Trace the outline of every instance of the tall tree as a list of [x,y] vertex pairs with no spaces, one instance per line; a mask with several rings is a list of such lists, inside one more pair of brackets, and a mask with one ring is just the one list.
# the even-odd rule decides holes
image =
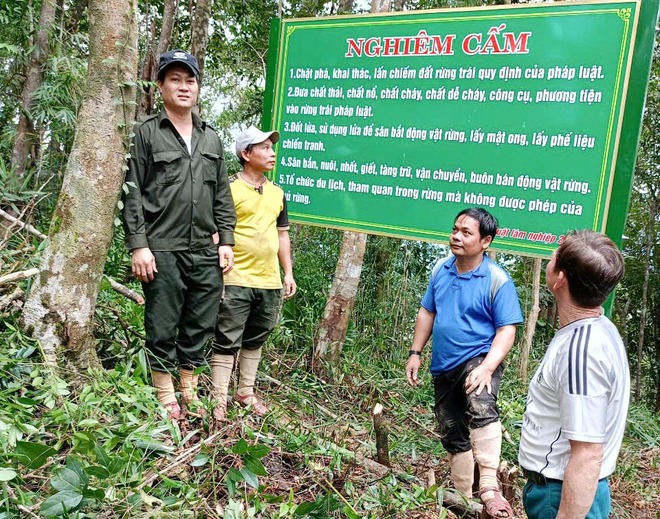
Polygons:
[[199,77],[201,83],[204,73],[204,68],[206,52],[209,36],[209,24],[211,8],[211,0],[191,0],[191,54],[197,58],[199,65],[200,72]]
[[98,364],[92,332],[92,320],[106,256],[112,236],[114,215],[123,180],[123,166],[127,140],[134,116],[134,90],[132,86],[137,66],[137,0],[90,0],[88,9],[90,19],[88,76],[73,149],[69,157],[59,198],[51,223],[48,242],[43,254],[37,278],[30,292],[24,311],[24,322],[40,342],[47,362],[52,365],[62,361],[78,369]]
[[[314,363],[326,357],[328,350],[330,351],[329,359],[333,364],[339,361],[346,337],[351,312],[355,302],[362,270],[364,255],[367,242],[367,235],[363,233],[345,232],[331,289],[321,322],[314,349],[313,356]],[[390,0],[372,0],[371,13],[386,12],[390,11]]]
[[34,150],[38,143],[35,138],[31,114],[35,93],[43,81],[43,67],[47,59],[49,46],[49,33],[55,20],[56,10],[55,0],[43,0],[40,11],[38,27],[35,34],[22,93],[19,118],[11,154],[11,165],[14,169],[15,174],[19,177],[23,177],[27,171],[30,161],[34,159]]
[[[141,90],[139,109],[139,115],[148,115],[153,111],[154,101],[154,87],[151,85],[157,80],[157,65],[159,56],[166,52],[170,46],[178,5],[178,0],[164,0],[161,24],[160,25],[160,34],[156,45],[149,44],[145,54],[140,77],[145,82]],[[158,26],[155,17],[153,17],[150,26],[151,39],[154,41]]]
[[367,240],[367,235],[363,233],[345,232],[343,239],[332,285],[320,325],[313,356],[314,365],[318,361],[327,357],[333,364],[339,361],[345,340],[352,309],[354,305],[360,279]]
[[529,357],[533,342],[534,334],[538,320],[540,309],[540,281],[542,260],[539,258],[533,258],[533,263],[532,302],[531,307],[525,323],[525,328],[523,348],[521,355],[520,366],[520,373],[522,381],[527,381]]

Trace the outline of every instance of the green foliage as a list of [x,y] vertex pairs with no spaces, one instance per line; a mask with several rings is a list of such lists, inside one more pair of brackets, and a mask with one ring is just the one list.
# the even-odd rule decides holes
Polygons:
[[656,44],[652,66],[630,206],[623,244],[623,250],[626,262],[626,275],[618,291],[616,305],[619,323],[628,346],[631,370],[635,379],[639,372],[640,386],[635,395],[654,407],[656,412],[660,411],[660,337],[657,324],[660,320],[660,302],[658,298],[660,283],[660,259],[657,236],[660,232],[660,179],[658,168],[660,161],[660,148],[658,141],[660,130],[660,52]]

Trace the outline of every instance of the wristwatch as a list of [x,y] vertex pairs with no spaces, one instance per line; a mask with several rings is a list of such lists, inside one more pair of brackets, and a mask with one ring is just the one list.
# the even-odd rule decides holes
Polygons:
[[411,350],[413,349],[409,350],[409,356],[415,355],[420,356],[421,356],[421,351]]

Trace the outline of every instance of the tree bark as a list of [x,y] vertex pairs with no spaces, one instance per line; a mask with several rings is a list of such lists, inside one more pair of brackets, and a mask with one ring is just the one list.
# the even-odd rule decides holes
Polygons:
[[135,98],[133,89],[124,85],[134,82],[137,65],[137,0],[91,0],[89,4],[90,31],[88,76],[74,144],[66,168],[59,198],[51,223],[48,242],[43,253],[38,275],[28,297],[24,311],[24,324],[41,343],[46,362],[52,366],[66,360],[69,376],[75,377],[77,370],[99,365],[92,333],[93,315],[105,261],[112,236],[115,211],[124,176],[122,167],[134,114],[130,102]]
[[538,319],[540,308],[540,288],[541,258],[533,258],[533,274],[532,297],[532,305],[525,326],[525,332],[523,348],[521,356],[520,374],[523,381],[527,381],[528,372],[529,356],[533,342],[534,333]]
[[56,9],[56,0],[43,0],[39,17],[39,23],[28,65],[27,74],[23,87],[19,117],[11,155],[11,165],[14,169],[14,174],[20,178],[24,177],[29,165],[35,158],[35,149],[37,144],[30,112],[33,106],[34,95],[43,82],[43,67],[47,59],[49,51],[49,33],[55,21]]
[[326,357],[329,348],[329,359],[332,364],[339,361],[345,340],[351,312],[354,305],[361,274],[367,239],[367,235],[363,233],[346,232],[343,239],[332,286],[320,325],[314,353],[313,364]]
[[373,408],[372,415],[375,435],[376,439],[377,461],[382,465],[389,467],[391,467],[389,456],[389,443],[388,439],[389,433],[389,429],[384,419],[383,406],[379,403]]
[[206,50],[209,37],[209,24],[211,8],[211,0],[196,0],[191,6],[191,54],[197,58],[200,71],[199,80],[201,84],[203,78]]

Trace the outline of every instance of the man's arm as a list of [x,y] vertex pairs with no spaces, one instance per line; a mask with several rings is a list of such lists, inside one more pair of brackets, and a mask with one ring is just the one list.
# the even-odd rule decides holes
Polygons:
[[[436,314],[427,310],[423,307],[420,307],[416,320],[412,345],[411,350],[421,352],[428,341],[432,333],[435,316]],[[411,354],[408,359],[406,366],[406,374],[409,384],[414,387],[418,385],[418,373],[421,362],[420,355]]]
[[123,201],[122,219],[125,232],[125,240],[126,246],[131,252],[131,263],[133,276],[145,283],[152,281],[157,270],[155,258],[149,247],[146,231],[142,200],[142,192],[148,165],[148,155],[150,151],[148,144],[143,138],[143,131],[141,126],[134,129],[125,181],[126,185],[122,195]]
[[[234,204],[229,183],[229,178],[227,174],[224,156],[218,161],[219,165],[217,169],[217,180],[215,197],[213,210],[214,220],[218,234],[220,247],[225,246],[232,246],[235,244],[234,237],[234,231],[237,220]],[[231,261],[233,266],[233,251],[231,251]],[[219,142],[219,137],[216,137]],[[222,150],[221,142],[220,146]]]
[[290,238],[288,229],[278,229],[279,246],[278,255],[279,262],[284,272],[284,298],[288,299],[294,296],[297,290],[297,286],[292,271],[292,263],[290,249]]
[[516,329],[516,325],[508,325],[497,328],[491,347],[483,362],[473,370],[468,376],[465,383],[467,394],[477,389],[478,396],[485,387],[489,393],[491,390],[491,378],[492,374],[502,362],[509,352],[514,344]]
[[571,451],[568,463],[565,470],[564,475],[560,505],[556,519],[584,519],[592,506],[597,488],[603,455],[603,443],[591,443],[573,440],[569,440]]

